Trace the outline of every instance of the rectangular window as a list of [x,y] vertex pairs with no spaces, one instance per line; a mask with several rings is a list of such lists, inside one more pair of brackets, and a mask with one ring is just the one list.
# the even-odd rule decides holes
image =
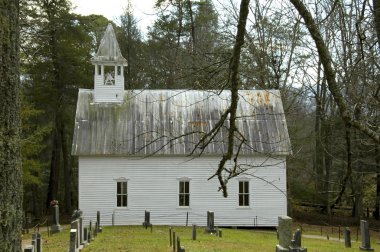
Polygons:
[[239,206],[249,206],[249,181],[239,181]]
[[123,181],[121,182],[117,182],[117,207],[127,207],[127,181]]
[[189,187],[189,181],[179,181],[179,206],[189,206],[189,200],[190,196]]

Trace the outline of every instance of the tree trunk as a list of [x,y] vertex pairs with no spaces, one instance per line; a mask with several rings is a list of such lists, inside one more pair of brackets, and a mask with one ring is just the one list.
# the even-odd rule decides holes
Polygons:
[[377,145],[376,152],[376,156],[375,158],[376,162],[377,180],[376,200],[376,203],[374,216],[376,220],[379,220],[380,218],[380,147],[378,146]]
[[63,124],[61,132],[62,140],[62,154],[63,158],[64,178],[64,209],[66,214],[70,214],[71,212],[71,180],[72,182],[71,175],[72,175],[70,159],[70,154],[68,150],[68,145],[65,132],[65,127]]
[[48,190],[46,206],[48,209],[52,200],[58,200],[58,193],[59,177],[60,167],[61,157],[62,143],[60,126],[60,122],[57,121],[60,120],[56,118],[55,120],[56,120],[54,132],[54,136],[52,152],[50,168],[50,172]]
[[339,85],[336,80],[336,72],[333,68],[332,64],[332,60],[330,52],[318,28],[318,26],[311,14],[301,0],[289,0],[297,10],[304,20],[307,28],[311,36],[315,43],[318,52],[319,58],[323,66],[324,72],[328,85],[328,87],[339,109],[341,117],[345,123],[349,124],[361,132],[365,134],[375,142],[379,144],[380,142],[380,134],[374,130],[369,127],[365,121],[355,120],[353,114],[340,90]]
[[1,9],[0,16],[0,182],[1,186],[0,193],[0,250],[16,252],[21,251],[21,235],[23,211],[22,204],[22,173],[20,151],[20,106],[19,93],[20,89],[19,76],[19,0],[1,0],[0,5]]

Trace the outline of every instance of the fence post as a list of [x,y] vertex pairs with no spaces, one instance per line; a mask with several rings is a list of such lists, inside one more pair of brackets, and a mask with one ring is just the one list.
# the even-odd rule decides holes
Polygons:
[[188,215],[189,213],[187,211],[186,218],[186,226],[188,226]]
[[169,234],[170,244],[170,248],[172,245],[172,229],[173,228],[169,227]]
[[196,240],[196,226],[197,225],[193,224],[192,240]]
[[173,231],[173,251],[175,252],[176,248],[176,242],[175,244],[176,239],[174,238],[176,238],[176,234],[174,230]]

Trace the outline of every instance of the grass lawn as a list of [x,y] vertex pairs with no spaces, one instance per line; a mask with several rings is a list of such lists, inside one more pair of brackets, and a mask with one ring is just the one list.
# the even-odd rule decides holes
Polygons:
[[[275,231],[223,229],[223,237],[221,238],[205,233],[203,228],[198,228],[196,241],[191,240],[192,234],[192,227],[174,227],[175,233],[181,237],[181,245],[185,246],[186,251],[228,251],[245,251],[270,252],[275,251],[275,246],[277,242]],[[114,227],[104,227],[102,233],[98,234],[97,238],[90,245],[85,247],[82,251],[86,252],[90,251],[94,252],[141,251],[163,251],[167,252],[173,250],[169,245],[169,228],[166,226],[153,226],[153,232],[140,226],[116,226]],[[307,247],[309,252],[328,252],[351,251],[359,251],[359,243],[352,241],[352,249],[346,249],[343,242],[314,239],[303,237],[303,246]],[[48,238],[46,233],[42,233],[43,239],[43,252],[59,251],[66,252],[69,244],[69,231],[67,227],[63,232],[49,237]],[[372,246],[376,251],[380,251],[380,245],[376,244],[378,237],[371,236]],[[28,235],[25,239],[31,238]]]

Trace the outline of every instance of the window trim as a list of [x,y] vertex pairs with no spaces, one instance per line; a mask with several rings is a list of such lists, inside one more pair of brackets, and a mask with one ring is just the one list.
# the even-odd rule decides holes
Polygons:
[[[119,177],[121,178],[114,179],[114,192],[115,194],[114,198],[115,200],[114,205],[116,209],[127,209],[129,206],[129,179],[128,179],[124,177]],[[126,182],[127,184],[127,191],[126,195],[127,197],[126,206],[118,206],[117,203],[117,195],[118,197],[117,190],[117,183],[120,182]],[[123,195],[122,193],[121,195]]]
[[[244,178],[239,178],[237,181],[237,208],[242,209],[247,209],[251,208],[251,198],[252,194],[251,187],[251,179],[243,177]],[[240,195],[246,195],[246,193],[240,193],[240,182],[247,182],[248,184],[248,205],[240,205]]]
[[[176,205],[178,209],[190,209],[191,207],[191,178],[187,177],[180,177],[182,178],[177,178],[176,188],[177,186],[176,195]],[[189,184],[189,193],[188,191],[189,199],[189,205],[187,206],[180,206],[179,195],[180,197],[180,183],[182,182],[188,182]]]

